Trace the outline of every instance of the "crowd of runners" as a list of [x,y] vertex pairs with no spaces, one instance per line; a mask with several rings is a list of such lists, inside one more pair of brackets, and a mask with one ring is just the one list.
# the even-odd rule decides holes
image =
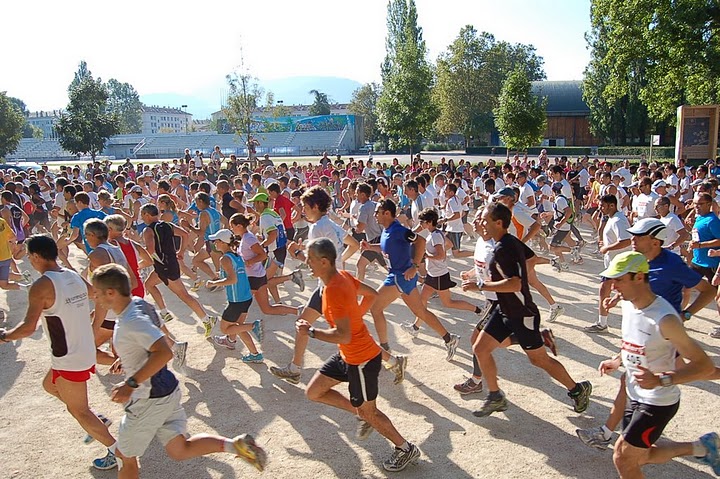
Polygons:
[[[174,293],[197,317],[206,338],[219,348],[239,349],[244,363],[263,363],[264,316],[283,315],[296,320],[292,358],[274,358],[268,374],[296,385],[302,381],[304,352],[315,340],[338,344],[338,350],[307,380],[307,399],[348,411],[357,417],[357,439],[364,440],[375,430],[395,446],[382,467],[394,473],[418,461],[423,454],[376,405],[382,369],[399,385],[413,364],[390,344],[385,309],[399,298],[408,308],[401,329],[415,338],[422,331],[436,335],[450,362],[460,347],[472,352],[473,368],[444,394],[486,394],[482,406],[471,414],[479,419],[509,409],[499,382],[494,350],[519,345],[531,362],[565,387],[574,412],[583,414],[592,398],[592,383],[570,375],[559,359],[554,333],[548,326],[565,313],[536,272],[537,265],[550,264],[559,278],[570,269],[583,269],[583,256],[602,258],[605,268],[598,279],[597,320],[586,325],[586,334],[602,334],[618,328],[623,340],[617,355],[599,364],[600,374],[624,369],[607,423],[575,432],[590,447],[607,448],[622,421],[612,459],[622,478],[642,477],[641,466],[692,455],[720,475],[720,437],[712,431],[689,443],[657,442],[679,407],[681,383],[720,379],[720,371],[682,325],[711,302],[720,308],[720,230],[718,184],[720,161],[694,166],[678,163],[613,161],[519,156],[499,162],[426,161],[418,154],[410,164],[324,157],[309,164],[275,164],[267,155],[260,162],[223,155],[217,146],[207,161],[200,154],[154,165],[96,163],[54,170],[0,172],[0,289],[28,291],[28,312],[0,311],[7,328],[0,329],[0,343],[32,336],[40,320],[51,346],[51,362],[42,387],[61,401],[89,436],[107,447],[107,455],[92,461],[97,469],[117,469],[121,479],[139,476],[138,459],[156,436],[175,461],[222,452],[236,455],[262,471],[268,458],[249,433],[232,438],[203,434],[188,436],[178,377],[188,355],[188,342],[172,333],[174,315],[164,297]],[[109,432],[110,420],[90,409],[86,383],[97,368],[125,379],[112,389],[111,400],[124,405],[125,415],[115,436]],[[436,296],[444,308],[476,312],[477,324],[471,331],[449,330],[428,302]],[[283,304],[279,288],[304,291],[308,274],[319,284],[302,308]],[[204,295],[224,290],[228,304],[219,318],[203,306]],[[548,304],[541,317],[534,291]],[[448,262],[467,270],[452,278]],[[257,301],[260,317],[248,317],[252,301]],[[364,281],[369,277],[382,281],[377,289]],[[622,320],[608,321],[614,307]],[[720,325],[707,333],[720,339]],[[347,382],[347,394],[335,387]]]

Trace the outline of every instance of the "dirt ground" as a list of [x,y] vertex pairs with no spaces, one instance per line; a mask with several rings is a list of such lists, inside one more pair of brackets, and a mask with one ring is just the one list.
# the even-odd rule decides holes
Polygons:
[[[397,474],[385,473],[381,462],[391,454],[391,444],[375,432],[362,444],[354,439],[356,419],[346,413],[305,399],[304,385],[335,348],[329,344],[310,340],[302,382],[297,387],[274,377],[266,369],[271,365],[285,365],[290,360],[294,334],[293,317],[265,316],[264,364],[248,366],[240,361],[241,351],[220,350],[204,340],[198,320],[167,289],[162,290],[176,319],[167,325],[174,334],[190,343],[186,369],[180,376],[189,433],[216,433],[230,437],[245,432],[252,433],[270,456],[264,477],[289,478],[431,477],[436,478],[569,478],[592,479],[616,477],[610,448],[604,452],[586,447],[576,438],[575,429],[598,425],[605,420],[619,384],[617,375],[599,378],[596,365],[619,350],[619,316],[610,315],[610,334],[588,335],[581,330],[597,318],[596,296],[601,260],[587,257],[584,265],[559,275],[548,266],[538,267],[538,274],[567,312],[552,327],[558,340],[559,358],[576,380],[590,379],[594,387],[591,405],[584,415],[574,413],[564,388],[533,367],[517,347],[496,354],[502,388],[511,402],[508,411],[478,420],[470,413],[481,405],[484,393],[462,397],[451,388],[472,370],[469,337],[476,321],[474,313],[443,309],[437,298],[429,303],[451,332],[462,335],[462,345],[451,363],[446,362],[442,339],[424,329],[415,340],[400,330],[400,323],[411,319],[408,307],[397,301],[386,310],[393,350],[410,356],[405,382],[394,387],[391,374],[382,370],[378,404],[404,436],[423,450],[420,462]],[[0,344],[0,478],[115,478],[116,471],[95,471],[90,460],[105,454],[101,444],[83,445],[84,432],[58,401],[44,392],[40,383],[49,366],[48,341],[39,330],[32,337],[10,344]],[[225,478],[260,477],[258,472],[240,460],[223,453],[179,463],[170,460],[155,440],[141,460],[143,477]],[[680,410],[666,430],[665,437],[679,441],[694,440],[703,433],[720,429],[714,408],[720,386],[712,381],[683,386]],[[115,434],[123,409],[109,400],[110,387],[121,379],[102,367],[89,383],[90,406],[114,420],[111,432]],[[648,478],[693,478],[711,475],[709,468],[692,459],[680,459],[665,465],[645,467]],[[707,308],[686,324],[691,334],[716,360],[718,341],[706,335],[717,322],[717,311]],[[1,293],[0,306],[8,312],[7,325],[12,327],[23,319],[27,305],[26,292]],[[302,305],[317,283],[306,275],[307,287],[302,293],[291,283],[280,290],[285,304]],[[200,301],[217,314],[225,308],[225,293],[200,290]],[[457,279],[461,270],[469,269],[470,259],[450,259],[451,273]],[[384,276],[378,271],[369,272],[367,281],[379,286]],[[536,300],[545,318],[548,304],[535,293]],[[256,305],[252,305],[249,321],[262,316]],[[73,263],[82,265],[86,262],[74,251]],[[480,294],[469,294],[472,302],[480,302]],[[454,294],[468,295],[456,287]],[[354,272],[355,257],[348,268]],[[473,247],[467,239],[464,248]]]

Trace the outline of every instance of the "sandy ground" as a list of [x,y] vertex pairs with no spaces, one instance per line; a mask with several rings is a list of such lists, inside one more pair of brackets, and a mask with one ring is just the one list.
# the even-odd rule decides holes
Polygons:
[[[591,406],[582,416],[573,412],[565,390],[543,372],[532,367],[518,347],[496,353],[502,387],[511,403],[508,411],[479,420],[470,413],[480,406],[484,393],[461,397],[451,387],[471,371],[469,337],[476,320],[474,313],[443,310],[437,298],[429,304],[452,332],[462,335],[462,345],[452,363],[446,362],[441,339],[425,330],[414,340],[401,331],[398,324],[411,318],[408,308],[396,301],[387,310],[392,348],[410,358],[405,382],[394,387],[390,373],[382,371],[378,406],[390,417],[402,435],[422,448],[422,460],[394,477],[481,478],[572,477],[587,479],[616,477],[610,450],[600,451],[586,447],[575,437],[574,428],[594,426],[605,420],[618,387],[618,375],[600,378],[595,367],[619,349],[619,316],[610,315],[611,333],[591,336],[580,330],[596,318],[597,273],[601,270],[601,261],[587,257],[584,265],[558,275],[548,265],[538,268],[538,274],[567,312],[552,327],[558,339],[560,359],[575,380],[590,379],[594,386]],[[219,350],[203,339],[198,321],[167,289],[163,291],[177,319],[168,325],[175,335],[190,342],[186,371],[179,375],[190,433],[213,432],[230,437],[248,431],[269,453],[270,461],[264,475],[271,478],[387,477],[381,463],[391,452],[390,443],[376,433],[361,444],[354,439],[356,419],[346,413],[305,399],[304,386],[324,360],[334,352],[334,346],[311,340],[302,382],[298,387],[272,377],[266,367],[286,364],[291,356],[294,333],[292,317],[265,317],[265,364],[248,366],[239,361],[242,351]],[[49,366],[48,342],[39,331],[31,337],[13,344],[0,344],[0,478],[115,477],[115,471],[94,471],[89,462],[105,453],[97,442],[87,446],[81,442],[85,434],[57,400],[42,391],[41,381]],[[143,477],[227,478],[260,476],[255,469],[224,453],[179,463],[170,460],[156,440],[141,460]],[[681,387],[683,396],[679,412],[666,431],[666,438],[692,441],[705,432],[720,429],[714,408],[720,385],[706,382]],[[114,420],[113,434],[123,413],[121,406],[110,402],[108,394],[113,383],[120,381],[103,366],[88,384],[91,406]],[[648,477],[671,478],[708,477],[710,469],[692,459],[681,459],[665,465],[645,467]],[[718,342],[706,334],[717,321],[717,313],[707,308],[687,324],[691,335],[715,357]],[[7,292],[0,296],[0,306],[8,311],[8,326],[21,322],[28,303],[25,292]],[[281,292],[285,303],[302,305],[317,283],[310,278],[302,294],[291,282]],[[225,293],[202,291],[198,297],[211,310],[219,314],[225,306]],[[467,258],[449,262],[454,278],[470,264]],[[383,278],[379,271],[369,273],[368,282],[378,285]],[[546,316],[548,304],[536,294],[536,301]],[[262,317],[255,304],[248,319]],[[84,266],[76,251],[73,261]],[[480,295],[473,294],[470,299],[479,303]]]

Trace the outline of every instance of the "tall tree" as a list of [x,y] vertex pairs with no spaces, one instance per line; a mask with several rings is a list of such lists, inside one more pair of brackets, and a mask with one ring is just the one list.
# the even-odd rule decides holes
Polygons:
[[526,72],[521,69],[517,69],[509,75],[503,86],[500,96],[499,105],[495,110],[495,121],[502,140],[508,147],[508,155],[510,149],[522,151],[541,142],[547,123],[545,109],[546,111],[547,98],[541,99],[532,93],[531,84]]
[[354,91],[348,109],[353,114],[362,117],[364,126],[364,140],[368,142],[374,141],[378,138],[379,134],[376,109],[380,90],[380,86],[375,83],[367,83]]
[[[419,143],[423,135],[430,132],[437,113],[431,99],[431,91],[433,84],[433,69],[426,57],[427,53],[425,43],[422,37],[422,30],[417,23],[417,11],[414,0],[390,0],[388,7],[388,38],[386,43],[387,55],[386,61],[383,65],[383,84],[377,107],[378,125],[382,132],[389,136],[396,145],[409,147],[412,155],[412,148]],[[404,13],[404,17],[398,19],[395,15]]]
[[[601,71],[600,65],[607,73],[607,83],[602,89],[602,98],[610,105],[626,96],[633,98],[632,88],[639,88],[638,98],[646,106],[651,120],[673,120],[678,105],[685,103],[692,104],[707,104],[720,102],[720,8],[715,1],[698,0],[658,1],[642,0],[591,0],[591,28],[602,33],[604,56],[593,55],[599,64],[594,70]],[[591,43],[591,48],[598,47]]]
[[531,81],[544,79],[543,59],[537,55],[533,46],[498,42],[493,35],[486,32],[478,33],[472,25],[467,25],[460,30],[458,36],[438,58],[436,86],[433,90],[433,100],[439,109],[439,116],[435,125],[436,130],[442,134],[462,133],[467,141],[472,136],[476,137],[491,131],[493,126],[492,111],[498,104],[498,98],[504,81],[508,74],[518,68],[524,69]]
[[331,109],[330,102],[328,98],[327,94],[321,92],[317,90],[313,89],[308,93],[314,96],[314,100],[309,110],[309,114],[314,116],[319,115],[328,115],[331,113]]
[[23,129],[22,138],[35,138],[39,139],[43,137],[43,131],[39,128],[29,123],[27,119],[29,112],[25,103],[21,100],[17,98],[13,97],[8,97],[11,103],[13,103],[17,109],[21,111],[24,119],[24,124]]
[[7,96],[6,92],[0,92],[0,158],[4,158],[8,154],[15,152],[23,134],[24,126],[26,122],[25,118],[20,108]]
[[116,114],[119,120],[119,133],[124,134],[140,133],[142,130],[142,105],[137,92],[131,84],[127,83],[122,83],[114,79],[110,79],[107,83],[109,94],[107,106],[108,112]]
[[263,90],[259,85],[256,78],[246,72],[242,73],[234,72],[226,76],[229,86],[229,90],[226,106],[222,109],[232,130],[239,136],[245,139],[246,144],[250,144],[252,139],[253,114],[260,104],[263,96]]
[[[90,154],[93,160],[98,153],[102,151],[108,138],[119,133],[119,120],[115,113],[108,113],[108,101],[109,93],[107,88],[100,79],[95,80],[88,71],[88,75],[81,75],[77,73],[69,90],[69,103],[65,112],[61,114],[56,128],[61,146],[66,150],[75,154],[82,153]],[[82,64],[79,73],[83,71]],[[79,78],[78,83],[74,82]]]
[[73,81],[69,84],[68,91],[69,92],[74,88],[78,86],[83,80],[87,79],[92,78],[92,74],[88,67],[87,63],[82,59],[79,64],[78,69],[75,73]]

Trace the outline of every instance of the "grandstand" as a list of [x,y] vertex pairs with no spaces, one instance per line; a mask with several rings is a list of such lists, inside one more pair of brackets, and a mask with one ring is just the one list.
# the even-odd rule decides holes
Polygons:
[[[186,147],[194,154],[199,149],[207,158],[217,144],[225,155],[235,154],[241,157],[247,157],[245,139],[234,134],[203,133],[160,134],[142,135],[143,134],[119,135],[109,138],[102,155],[120,158],[154,159],[159,158],[181,158]],[[266,153],[272,156],[314,156],[326,151],[331,154],[345,154],[358,149],[364,143],[361,129],[356,128],[353,121],[339,129],[330,131],[320,130],[296,131],[254,132],[253,136],[261,143],[256,152],[260,157]],[[57,140],[22,139],[17,151],[6,158],[16,160],[22,159],[33,160],[70,159],[75,157],[71,152],[64,151]]]

